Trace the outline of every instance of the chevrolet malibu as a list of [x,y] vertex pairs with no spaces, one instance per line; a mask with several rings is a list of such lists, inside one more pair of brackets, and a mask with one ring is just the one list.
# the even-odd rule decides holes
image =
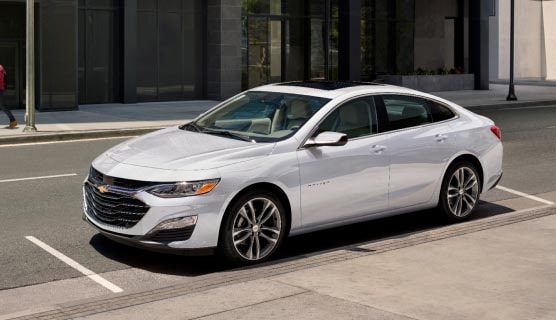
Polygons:
[[438,97],[405,88],[370,83],[306,81],[267,85],[243,92],[218,105],[189,123],[144,135],[115,146],[94,160],[84,184],[84,203],[83,218],[102,234],[118,242],[149,249],[177,253],[218,252],[232,262],[247,264],[269,259],[280,247],[286,237],[337,226],[425,209],[434,208],[448,220],[456,222],[470,218],[477,205],[480,195],[495,186],[502,176],[502,147],[500,130],[491,120]]

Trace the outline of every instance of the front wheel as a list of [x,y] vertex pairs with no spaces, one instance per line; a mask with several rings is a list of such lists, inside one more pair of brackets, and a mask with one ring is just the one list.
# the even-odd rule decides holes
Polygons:
[[267,192],[259,192],[253,191],[245,194],[232,204],[225,217],[223,223],[221,233],[220,249],[223,256],[230,261],[234,263],[250,264],[260,262],[269,258],[273,253],[277,251],[284,239],[286,234],[286,219],[284,207],[278,198]]
[[438,209],[451,221],[461,221],[469,218],[478,204],[480,193],[480,188],[481,184],[477,170],[473,164],[466,161],[453,164],[448,170],[443,180]]

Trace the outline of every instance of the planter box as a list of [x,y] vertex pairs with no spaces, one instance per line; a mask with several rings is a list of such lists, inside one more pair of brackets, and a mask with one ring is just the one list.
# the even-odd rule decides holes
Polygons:
[[451,74],[449,75],[385,75],[380,78],[384,81],[384,83],[410,88],[426,92],[450,91],[467,90],[474,90],[474,74]]

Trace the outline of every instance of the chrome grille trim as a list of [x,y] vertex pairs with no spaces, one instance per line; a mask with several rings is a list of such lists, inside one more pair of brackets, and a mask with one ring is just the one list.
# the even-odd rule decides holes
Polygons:
[[103,224],[125,228],[131,228],[137,224],[150,208],[150,207],[138,199],[134,197],[136,191],[113,186],[109,186],[108,190],[104,192],[99,191],[98,186],[107,186],[102,183],[89,178],[84,184],[85,202],[85,207],[88,215],[95,220]]

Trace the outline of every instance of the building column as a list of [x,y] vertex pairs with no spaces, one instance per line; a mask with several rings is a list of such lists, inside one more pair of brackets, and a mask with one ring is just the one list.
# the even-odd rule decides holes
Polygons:
[[343,0],[339,2],[339,51],[338,55],[339,65],[339,81],[347,81],[352,80],[359,81],[361,78],[361,0]]
[[137,103],[137,74],[136,72],[137,62],[137,0],[124,0],[123,29],[123,103]]
[[206,34],[206,95],[208,99],[223,100],[241,92],[241,33],[242,29],[241,4],[241,0],[208,0],[206,3],[207,7],[206,22],[207,33]]
[[40,102],[37,108],[42,111],[53,111],[76,110],[78,105],[78,91],[77,54],[78,50],[77,33],[77,1],[59,0],[41,0],[40,5],[40,59],[39,63],[40,81]]
[[488,0],[469,0],[469,71],[475,75],[475,90],[489,90],[489,25]]

